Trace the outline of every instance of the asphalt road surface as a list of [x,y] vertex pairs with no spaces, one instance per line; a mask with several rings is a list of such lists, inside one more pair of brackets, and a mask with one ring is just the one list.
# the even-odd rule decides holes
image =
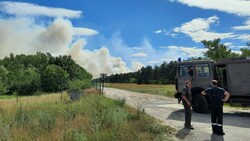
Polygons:
[[250,141],[250,110],[244,110],[241,108],[224,107],[224,123],[223,128],[226,135],[220,136],[212,134],[211,124],[210,119],[210,114],[208,113],[206,114],[192,113],[192,124],[196,130],[190,130],[183,128],[184,124],[184,112],[182,104],[178,104],[176,99],[172,98],[169,98],[162,96],[146,94],[111,88],[105,88],[104,90],[106,96],[115,99],[121,99],[125,98],[127,104],[133,107],[138,108],[144,109],[147,114],[152,116],[160,120],[164,124],[171,126],[177,130],[174,140],[197,141]]

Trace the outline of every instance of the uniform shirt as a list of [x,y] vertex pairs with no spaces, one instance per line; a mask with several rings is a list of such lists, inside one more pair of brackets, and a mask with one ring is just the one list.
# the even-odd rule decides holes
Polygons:
[[192,99],[192,94],[190,89],[188,87],[184,86],[184,88],[182,90],[182,96],[186,96],[187,99],[190,103]]
[[204,91],[208,96],[209,94],[212,106],[215,105],[221,104],[224,97],[225,90],[223,88],[217,87],[211,87],[207,89]]

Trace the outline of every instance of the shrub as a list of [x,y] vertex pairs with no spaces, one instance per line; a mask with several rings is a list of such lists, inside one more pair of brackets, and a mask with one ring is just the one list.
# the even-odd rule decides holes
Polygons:
[[119,107],[115,107],[111,108],[113,107],[109,108],[105,110],[104,109],[103,116],[103,120],[104,120],[103,122],[107,124],[109,124],[113,126],[119,126],[124,120],[125,122],[128,116],[128,114],[126,110]]
[[46,111],[39,111],[38,114],[37,118],[40,128],[41,126],[44,130],[45,128],[45,131],[50,132],[54,127],[56,122],[55,122],[56,120],[54,115]]
[[84,89],[92,87],[91,86],[91,81],[86,79],[86,80],[75,79],[68,82],[68,89],[71,91],[78,91]]
[[31,119],[31,114],[28,110],[24,109],[21,105],[20,108],[19,106],[16,112],[14,115],[14,119],[12,120],[14,120],[14,124],[18,127],[27,127],[32,118]]
[[62,140],[67,141],[86,141],[87,139],[87,137],[76,129],[73,129],[66,131],[64,135],[64,139]]
[[79,112],[78,107],[77,107],[73,105],[69,105],[71,106],[66,106],[63,112],[63,113],[65,120],[68,120],[66,121],[70,120],[74,120],[74,119]]

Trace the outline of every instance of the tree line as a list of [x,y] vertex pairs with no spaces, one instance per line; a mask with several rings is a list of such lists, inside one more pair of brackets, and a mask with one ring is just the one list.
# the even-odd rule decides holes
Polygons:
[[56,92],[64,90],[79,90],[91,86],[92,75],[83,68],[76,63],[71,57],[72,56],[62,55],[57,57],[53,57],[50,53],[42,53],[38,52],[34,55],[25,55],[23,54],[15,56],[12,52],[10,56],[0,60],[0,94],[6,94],[13,95],[11,94],[26,95],[33,95],[40,92]]
[[147,84],[170,84],[174,83],[176,67],[177,65],[177,61],[172,61],[169,63],[164,62],[159,66],[155,66],[153,69],[153,67],[149,65],[150,66],[143,67],[139,70],[135,72],[126,73],[122,74],[116,74],[109,76],[106,78],[106,82],[113,83],[128,83]]
[[[111,83],[127,83],[148,84],[174,84],[175,82],[175,78],[177,66],[177,61],[171,61],[170,63],[164,62],[159,66],[153,66],[155,67],[149,66],[143,67],[139,70],[135,72],[132,72],[120,74],[116,74],[108,76],[105,81]],[[202,42],[203,46],[207,49],[207,51],[203,53],[204,57],[191,57],[186,61],[199,60],[208,60],[219,61],[220,59],[227,58],[246,57],[250,57],[250,42],[246,43],[246,47],[240,49],[241,54],[233,52],[229,47],[225,45],[220,43],[221,40],[219,38],[211,41],[203,40]]]

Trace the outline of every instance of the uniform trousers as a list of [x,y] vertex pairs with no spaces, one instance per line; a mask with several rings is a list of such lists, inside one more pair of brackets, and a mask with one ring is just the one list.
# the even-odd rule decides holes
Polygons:
[[211,117],[212,129],[214,133],[222,133],[223,131],[223,103],[221,100],[221,103],[213,103],[211,106]]
[[185,114],[185,125],[184,123],[185,127],[191,127],[191,106],[187,105],[186,101],[183,100],[182,102],[184,106]]

